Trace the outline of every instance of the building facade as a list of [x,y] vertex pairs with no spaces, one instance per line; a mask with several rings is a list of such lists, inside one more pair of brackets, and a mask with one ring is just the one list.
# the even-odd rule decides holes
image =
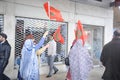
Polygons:
[[[50,30],[55,30],[60,25],[62,25],[62,33],[65,39],[65,43],[66,44],[62,45],[58,43],[57,50],[58,54],[55,62],[56,66],[60,69],[61,72],[66,71],[66,67],[64,64],[64,59],[67,55],[68,53],[73,40],[74,40],[74,30],[77,22],[79,19],[82,23],[85,30],[88,34],[88,39],[86,43],[86,47],[89,49],[90,53],[93,58],[94,62],[94,66],[99,64],[99,59],[101,50],[103,45],[108,42],[112,39],[113,27],[113,11],[111,7],[109,7],[109,3],[113,0],[63,0],[49,0],[50,1],[50,5],[60,10],[63,18],[64,18],[64,22],[49,21],[48,17],[47,16],[43,7],[43,5],[47,0],[0,0],[0,30],[1,32],[5,32],[8,36],[8,40],[10,43],[12,47],[11,55],[10,57],[9,64],[6,69],[5,73],[12,78],[16,78],[17,74],[17,69],[15,69],[16,59],[20,54],[21,45],[24,38],[27,33],[27,30],[32,32],[36,38],[40,38],[46,28],[46,24]],[[40,70],[40,74],[46,74],[48,71],[48,67],[46,63],[46,55],[43,54],[41,57]]]

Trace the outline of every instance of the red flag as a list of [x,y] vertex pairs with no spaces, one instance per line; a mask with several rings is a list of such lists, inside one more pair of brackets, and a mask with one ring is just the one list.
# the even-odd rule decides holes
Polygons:
[[44,8],[48,17],[50,16],[50,7],[49,2],[45,2],[47,3],[44,3]]
[[53,35],[53,37],[56,42],[60,42],[60,43],[64,44],[64,39],[60,32],[61,28],[59,26],[58,28]]
[[72,80],[71,77],[70,69],[69,67],[67,74],[66,78],[67,76],[67,80]]
[[83,43],[84,46],[85,42],[86,38],[87,40],[87,34],[86,34],[80,21],[79,19],[77,26],[77,29],[75,31],[75,36],[76,40],[79,39],[81,39]]
[[61,38],[59,42],[63,44],[64,44],[64,39],[61,34]]
[[59,10],[49,5],[49,2],[45,2],[47,3],[44,3],[44,8],[48,17],[52,20],[60,21],[64,21],[63,20],[62,16]]

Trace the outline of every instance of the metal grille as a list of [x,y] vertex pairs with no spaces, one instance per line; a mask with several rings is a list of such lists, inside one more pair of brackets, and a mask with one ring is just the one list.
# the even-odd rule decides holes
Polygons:
[[0,34],[3,30],[3,20],[4,22],[3,18],[4,19],[3,15],[0,15]]
[[[44,32],[48,29],[49,29],[49,33],[51,33],[56,30],[58,26],[62,25],[61,28],[61,33],[63,36],[65,40],[65,44],[63,44],[57,43],[57,56],[55,60],[55,62],[60,62],[64,60],[65,56],[65,55],[67,52],[67,29],[68,31],[67,23],[63,22],[59,22],[44,20],[40,19],[26,18],[20,17],[16,17],[16,25],[15,40],[15,60],[18,59],[16,58],[21,56],[21,51],[23,43],[25,36],[26,35],[29,33],[32,33],[34,36],[37,43],[42,36]],[[41,63],[46,63],[47,61],[47,49],[43,54],[42,52],[41,59]],[[45,43],[43,46],[49,41],[47,37]]]

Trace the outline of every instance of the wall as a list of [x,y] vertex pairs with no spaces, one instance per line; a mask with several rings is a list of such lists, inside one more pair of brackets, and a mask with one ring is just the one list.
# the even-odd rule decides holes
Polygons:
[[[112,37],[113,25],[113,12],[112,8],[106,7],[108,8],[104,8],[90,5],[79,3],[72,2],[68,0],[51,0],[50,3],[53,6],[59,9],[60,10],[65,21],[68,22],[68,48],[70,48],[72,42],[74,38],[74,32],[75,24],[79,19],[84,24],[100,26],[104,26],[104,44],[110,41]],[[16,76],[17,71],[15,70],[14,69],[14,55],[15,47],[14,49],[15,43],[15,16],[29,17],[32,18],[48,19],[45,12],[43,8],[43,3],[47,1],[48,0],[1,0],[0,3],[0,14],[4,14],[4,32],[7,33],[8,37],[8,41],[9,41],[12,47],[11,55],[10,59],[9,64],[6,69],[5,73],[9,75],[11,78],[15,78]],[[47,66],[45,66],[41,68],[41,74],[47,73],[48,72],[47,68],[48,70]],[[66,70],[65,65],[57,65],[60,69],[60,71],[64,71]],[[107,6],[109,3],[106,2]],[[69,51],[69,49],[67,50]]]

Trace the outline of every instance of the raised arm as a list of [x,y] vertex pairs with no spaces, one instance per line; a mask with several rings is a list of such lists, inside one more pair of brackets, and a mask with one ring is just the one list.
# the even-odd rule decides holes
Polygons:
[[43,47],[36,51],[37,56],[38,55],[41,55],[49,46],[49,44],[47,44],[47,45]]
[[48,35],[48,31],[46,31],[43,36],[38,43],[39,44],[36,44],[35,48],[36,52],[44,43],[46,36]]

